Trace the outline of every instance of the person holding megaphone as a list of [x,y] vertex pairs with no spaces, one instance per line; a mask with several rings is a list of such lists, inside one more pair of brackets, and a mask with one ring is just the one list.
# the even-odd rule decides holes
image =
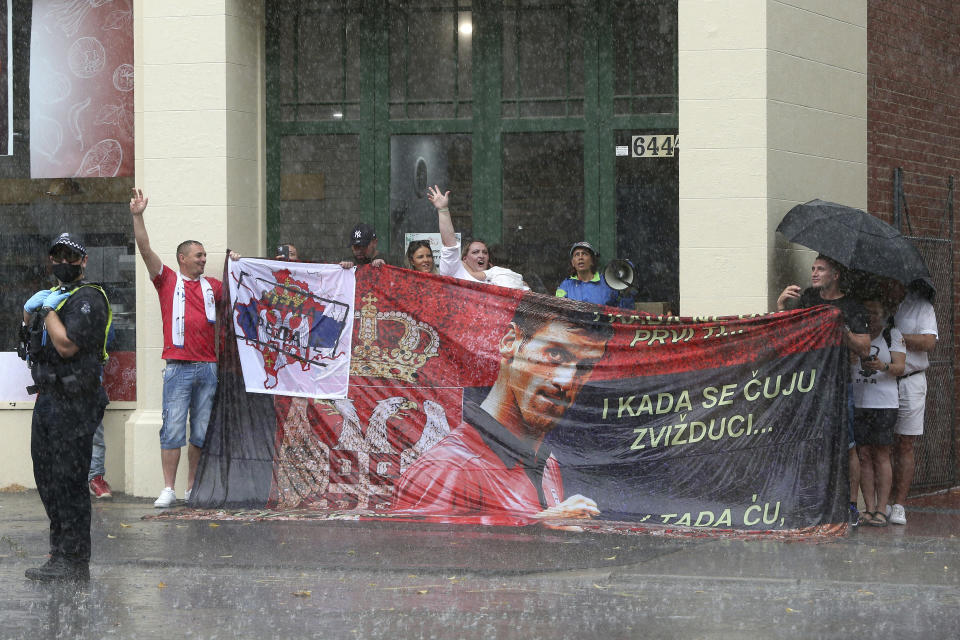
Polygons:
[[612,288],[598,269],[598,253],[590,242],[581,241],[573,244],[569,250],[570,268],[570,275],[559,286],[556,291],[556,296],[597,304],[627,308],[633,308],[633,297],[621,296],[620,292]]

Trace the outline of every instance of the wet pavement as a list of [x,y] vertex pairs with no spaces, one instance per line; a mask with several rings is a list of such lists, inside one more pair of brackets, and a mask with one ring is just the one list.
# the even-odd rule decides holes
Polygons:
[[571,533],[547,530],[443,526],[389,522],[225,522],[141,519],[155,513],[151,501],[120,497],[94,503],[92,580],[84,588],[35,584],[22,576],[25,569],[45,561],[47,522],[36,492],[0,493],[0,638],[604,638],[959,638],[960,629],[960,492],[908,502],[908,525],[857,529],[847,537],[818,543]]

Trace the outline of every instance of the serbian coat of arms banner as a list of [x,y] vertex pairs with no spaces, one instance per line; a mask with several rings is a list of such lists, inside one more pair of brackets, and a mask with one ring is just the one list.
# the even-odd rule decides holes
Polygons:
[[251,259],[229,262],[230,310],[247,392],[318,398],[346,398],[349,379],[355,286],[354,272],[335,265],[323,265]]
[[[847,517],[846,349],[842,345],[842,324],[837,310],[826,308],[744,317],[688,318],[652,316],[390,267],[360,267],[352,302],[324,292],[326,267],[257,261],[265,270],[257,275],[243,261],[231,269],[231,297],[221,308],[220,386],[190,507],[246,507],[311,513],[316,517],[523,525],[579,523],[585,529],[608,526],[755,531],[837,531]],[[344,397],[305,392],[250,393],[249,367],[262,390],[266,348],[287,358],[282,370],[300,371],[310,359],[349,352],[349,393]],[[269,336],[297,334],[295,345],[325,345],[321,357],[275,348]],[[346,315],[326,311],[335,299],[350,307]],[[279,302],[291,288],[300,303]],[[289,325],[296,313],[311,330]],[[298,270],[318,273],[316,286]],[[262,289],[236,286],[263,279]],[[258,357],[242,356],[247,347]]]

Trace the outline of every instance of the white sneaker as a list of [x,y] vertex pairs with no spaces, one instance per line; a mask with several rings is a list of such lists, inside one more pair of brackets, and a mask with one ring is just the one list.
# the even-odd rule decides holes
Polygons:
[[184,501],[189,501],[190,497],[192,493],[192,489],[186,489],[185,492],[184,497]]
[[165,487],[157,499],[154,503],[155,508],[168,508],[176,502],[176,497],[174,489],[170,487]]
[[891,524],[906,525],[905,511],[904,507],[899,504],[894,504],[890,510],[889,521]]

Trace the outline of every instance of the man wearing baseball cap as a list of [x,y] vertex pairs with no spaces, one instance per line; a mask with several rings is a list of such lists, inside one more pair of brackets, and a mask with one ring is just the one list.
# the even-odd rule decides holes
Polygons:
[[352,268],[355,263],[359,267],[369,264],[375,267],[379,267],[385,264],[385,260],[379,257],[377,246],[378,242],[376,232],[370,225],[361,222],[355,225],[350,235],[350,244],[354,260],[346,259],[340,262],[340,266],[346,269]]
[[48,258],[58,286],[35,293],[25,304],[23,317],[26,328],[23,353],[29,363],[34,384],[27,391],[37,394],[32,422],[31,455],[38,492],[50,522],[50,559],[42,565],[25,571],[26,578],[39,581],[86,581],[89,577],[91,507],[87,478],[90,465],[93,436],[102,418],[107,398],[101,383],[103,363],[106,359],[106,341],[112,315],[106,294],[100,286],[83,281],[88,252],[76,235],[62,233],[52,242]]
[[599,272],[598,265],[598,253],[590,242],[584,241],[573,243],[569,251],[570,269],[570,275],[559,286],[556,291],[556,297],[567,297],[571,299],[598,304],[628,308],[632,305],[632,300],[628,298],[622,298],[617,291],[611,288]]

